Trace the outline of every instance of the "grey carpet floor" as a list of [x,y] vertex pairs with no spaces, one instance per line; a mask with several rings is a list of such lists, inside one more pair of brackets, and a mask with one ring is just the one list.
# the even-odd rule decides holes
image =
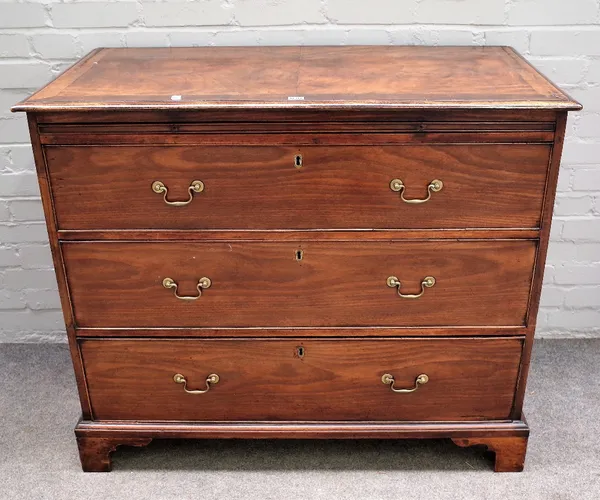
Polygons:
[[495,475],[484,451],[475,448],[460,449],[447,440],[415,441],[154,441],[148,448],[121,448],[114,455],[112,473],[82,473],[72,430],[79,413],[74,381],[66,345],[0,344],[0,500],[81,499],[254,500],[337,499],[368,500],[457,499],[600,500],[600,339],[594,340],[541,340],[536,343],[525,411],[532,429],[525,472]]

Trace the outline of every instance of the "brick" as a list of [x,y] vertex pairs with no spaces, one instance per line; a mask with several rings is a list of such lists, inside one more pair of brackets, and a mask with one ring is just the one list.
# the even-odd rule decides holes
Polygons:
[[563,55],[567,56],[578,55],[600,55],[600,29],[592,31],[576,31],[565,29],[545,31],[532,31],[530,39],[530,54],[558,56]]
[[16,269],[6,269],[3,273],[2,283],[3,287],[11,290],[34,289],[56,290],[57,286],[55,274],[53,270],[49,269],[34,269],[30,270]]
[[350,45],[385,45],[390,44],[392,40],[391,35],[389,32],[382,29],[350,29],[347,34],[345,44]]
[[28,143],[23,145],[12,145],[9,147],[0,147],[0,150],[6,151],[6,168],[12,172],[17,173],[35,173],[35,167],[32,148]]
[[470,45],[473,43],[474,35],[472,31],[468,30],[446,30],[426,29],[415,33],[414,42],[420,45]]
[[[600,287],[586,287],[578,286],[577,288],[570,290],[566,293],[565,304],[568,307],[576,308],[595,307],[600,307]],[[600,327],[600,324],[596,325]]]
[[566,90],[572,97],[577,100],[583,105],[586,112],[600,112],[600,84],[595,86],[590,86],[583,88],[574,88]]
[[22,295],[19,291],[0,290],[0,310],[23,309],[27,306]]
[[235,4],[234,14],[237,22],[242,26],[271,26],[305,24],[325,24],[327,20],[321,11],[321,0],[303,0],[300,2],[293,2],[266,0],[238,0]]
[[40,62],[10,62],[6,63],[0,61],[0,88],[5,89],[36,89],[48,83],[53,77],[50,65]]
[[600,160],[600,142],[587,142],[570,140],[565,142],[562,160],[567,163],[584,164],[597,164]]
[[584,138],[591,138],[600,137],[600,113],[583,113],[579,118],[577,122],[575,131],[577,136]]
[[11,220],[11,216],[10,211],[9,211],[7,202],[5,201],[0,200],[0,222],[5,222]]
[[561,167],[559,171],[559,175],[557,185],[557,192],[567,192],[571,190],[570,186],[571,184],[571,178],[573,170],[565,167]]
[[127,32],[125,35],[125,43],[127,47],[165,47],[169,45],[168,31],[151,31],[147,32]]
[[555,271],[554,266],[547,264],[545,266],[543,278],[543,283],[545,287],[548,284],[554,283],[554,277]]
[[600,285],[600,264],[566,264],[563,266],[557,266],[555,269],[555,281],[557,284],[568,285],[574,285],[591,284]]
[[212,45],[212,41],[217,33],[214,31],[173,31],[169,34],[170,46],[175,47],[200,47]]
[[35,310],[60,309],[61,306],[59,294],[57,290],[33,290],[24,292],[26,305],[31,309]]
[[577,255],[577,246],[572,242],[563,242],[551,241],[548,248],[547,262],[554,265],[561,264],[575,260]]
[[57,310],[45,310],[35,311],[27,309],[18,311],[0,311],[0,323],[2,326],[0,333],[4,335],[0,340],[0,342],[5,342],[9,338],[6,334],[10,332],[17,332],[20,340],[27,338],[29,333],[37,331],[42,332],[47,335],[51,332],[64,331],[64,321],[61,311]]
[[296,46],[304,44],[304,30],[276,30],[260,29],[257,35],[258,43],[265,46]]
[[582,59],[542,59],[530,57],[529,62],[533,64],[538,70],[555,83],[559,85],[566,84],[575,84],[581,82],[584,76],[585,69],[587,68],[587,61]]
[[410,28],[399,26],[401,27],[395,27],[389,30],[393,45],[416,45],[423,44],[420,37],[426,34],[427,30],[423,28],[415,27],[408,27]]
[[582,196],[557,197],[555,201],[554,210],[554,214],[558,216],[575,215],[585,215],[591,212],[593,205],[593,197],[586,195]]
[[[573,187],[574,190],[589,191],[600,191],[600,165],[599,167],[587,169],[577,169],[574,174]],[[596,159],[600,160],[600,157]]]
[[3,143],[7,144],[22,143],[26,142],[30,140],[29,131],[25,114],[23,113],[10,115],[6,118],[0,118],[0,144]]
[[415,12],[417,5],[417,0],[408,0],[401,2],[394,0],[370,0],[367,8],[365,8],[365,4],[359,1],[335,0],[329,0],[327,3],[326,13],[328,18],[332,21],[337,23],[360,24],[400,24],[413,23],[415,20]]
[[578,262],[600,262],[600,239],[599,237],[597,243],[584,243],[578,242],[576,246],[576,255],[574,260]]
[[10,210],[15,221],[44,221],[44,215],[41,200],[16,200],[10,202]]
[[0,3],[0,28],[18,28],[41,27],[45,26],[47,22],[45,9],[43,5],[30,3],[19,3],[11,2],[9,3]]
[[7,196],[40,196],[36,174],[32,173],[15,173],[13,174],[2,174],[2,182],[0,182],[0,197]]
[[552,286],[544,285],[542,291],[540,302],[541,307],[558,307],[562,306],[565,300],[565,290]]
[[92,2],[70,3],[55,3],[51,5],[51,16],[55,27],[60,28],[83,28],[106,27],[126,27],[138,20],[138,14],[135,2],[128,2],[120,1],[118,2]]
[[340,45],[344,43],[346,38],[345,31],[337,29],[312,29],[303,31],[303,45],[311,46],[326,45]]
[[0,57],[29,57],[29,46],[27,38],[24,34],[12,34],[8,35],[0,35]]
[[564,224],[564,221],[554,218],[551,223],[550,240],[553,241],[560,240],[562,237],[562,232]]
[[0,114],[5,113],[6,115],[10,115],[10,108],[17,103],[29,96],[32,92],[25,91],[18,89],[0,89]]
[[41,57],[45,59],[71,59],[76,58],[78,54],[75,39],[72,35],[64,34],[40,34],[32,36],[32,42],[34,50]]
[[31,245],[29,246],[21,246],[18,251],[19,265],[24,269],[35,269],[39,268],[44,269],[53,269],[53,263],[50,249],[48,245]]
[[124,47],[125,45],[123,40],[124,36],[120,33],[116,32],[104,32],[100,33],[80,33],[77,37],[77,41],[80,47],[79,55],[83,56],[87,54],[91,51],[99,47]]
[[[415,22],[431,24],[437,23],[444,24],[502,24],[504,21],[504,0],[456,0],[449,2],[446,0],[421,0],[417,5],[415,17]],[[396,9],[405,9],[404,2],[396,2]],[[371,3],[369,3],[369,10],[371,7]]]
[[508,15],[507,20],[509,25],[559,25],[582,24],[594,24],[598,11],[598,3],[594,0],[572,0],[568,2],[561,0],[545,0],[542,6],[539,0],[515,0],[508,3]]
[[588,310],[577,310],[575,311],[561,310],[549,311],[547,318],[547,326],[550,328],[559,328],[571,331],[583,328],[597,328],[600,324],[600,311]]
[[232,31],[225,31],[217,32],[210,43],[217,46],[250,46],[257,45],[260,34],[258,30],[236,30]]
[[523,54],[529,52],[529,35],[527,31],[523,30],[515,30],[503,31],[488,30],[484,31],[485,45],[496,46],[508,46],[512,47]]
[[598,241],[600,237],[600,218],[585,218],[587,219],[565,221],[562,233],[562,237],[565,240],[580,241]]
[[30,243],[48,243],[48,236],[45,224],[36,224],[0,225],[0,240],[3,244],[12,243],[21,243],[25,242]]
[[13,248],[0,248],[0,267],[14,267],[19,265],[19,259],[16,250]]
[[588,71],[586,75],[586,81],[590,84],[596,85],[600,83],[600,60],[596,59],[591,61],[589,67]]
[[143,16],[146,26],[198,26],[227,25],[231,24],[233,17],[233,11],[229,8],[223,7],[221,2],[216,0],[207,0],[200,2],[171,1],[167,2],[143,2]]

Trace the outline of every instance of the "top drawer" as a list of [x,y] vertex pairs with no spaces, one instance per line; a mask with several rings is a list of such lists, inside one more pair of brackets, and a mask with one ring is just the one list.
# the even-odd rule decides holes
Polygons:
[[551,146],[544,144],[443,144],[431,145],[310,146],[116,146],[45,146],[45,152],[59,229],[88,230],[112,229],[239,229],[243,230],[318,229],[538,228]]

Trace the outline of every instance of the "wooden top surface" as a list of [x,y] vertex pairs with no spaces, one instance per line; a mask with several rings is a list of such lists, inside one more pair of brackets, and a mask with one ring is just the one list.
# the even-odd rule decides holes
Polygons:
[[107,48],[95,50],[37,93],[13,107],[13,111],[48,111],[102,109],[187,109],[226,108],[417,108],[475,109],[488,108],[521,109],[580,109],[580,105],[553,85],[512,49],[506,47],[349,46],[322,47],[305,46],[297,47],[123,48]]

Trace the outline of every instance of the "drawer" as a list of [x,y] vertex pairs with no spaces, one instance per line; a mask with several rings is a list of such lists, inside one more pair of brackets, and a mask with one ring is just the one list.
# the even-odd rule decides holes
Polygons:
[[76,324],[80,327],[311,327],[398,326],[519,326],[525,324],[536,249],[536,241],[490,241],[319,242],[64,242],[62,248]]
[[[467,420],[507,419],[511,411],[521,355],[522,341],[516,338],[455,339],[347,340],[343,342],[305,339],[267,340],[84,340],[80,344],[94,419],[101,420],[206,420],[210,421],[261,420]],[[381,378],[387,374],[393,377],[393,387],[397,390],[418,388],[412,392],[393,392],[388,379],[385,384]],[[423,373],[429,380],[420,385],[415,381]],[[218,383],[206,382],[215,373],[218,377]],[[185,391],[204,391],[208,392],[191,394]]]
[[341,146],[72,146],[45,147],[45,152],[59,229],[87,230],[102,229],[323,229],[514,228],[538,228],[551,146],[539,144],[447,144],[443,145]]

